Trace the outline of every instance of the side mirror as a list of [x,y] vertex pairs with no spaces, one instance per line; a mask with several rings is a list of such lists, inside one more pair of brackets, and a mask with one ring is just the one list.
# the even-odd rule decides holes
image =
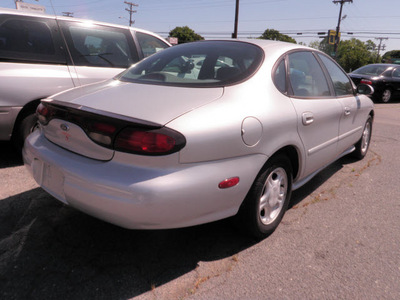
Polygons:
[[374,88],[371,86],[367,84],[360,84],[358,85],[356,90],[358,94],[371,95],[374,93]]

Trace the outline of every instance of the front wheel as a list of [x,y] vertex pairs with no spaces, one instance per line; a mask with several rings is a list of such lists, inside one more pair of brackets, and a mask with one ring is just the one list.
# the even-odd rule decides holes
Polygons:
[[372,118],[373,117],[369,116],[365,124],[361,139],[359,140],[355,146],[355,150],[352,155],[358,159],[363,159],[366,155],[368,151],[371,139],[372,133]]
[[276,229],[287,209],[291,196],[292,174],[291,164],[288,158],[282,155],[277,155],[270,159],[260,172],[244,201],[237,218],[240,226],[246,228],[249,233],[257,238],[264,238],[272,233]]

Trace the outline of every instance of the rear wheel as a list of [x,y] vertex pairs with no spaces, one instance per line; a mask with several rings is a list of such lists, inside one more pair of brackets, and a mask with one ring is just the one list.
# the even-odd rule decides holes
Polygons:
[[290,201],[292,180],[292,168],[289,160],[286,156],[278,155],[270,159],[260,172],[244,201],[238,215],[238,219],[239,225],[245,227],[249,233],[257,238],[264,238],[273,232],[277,227],[281,221]]
[[355,146],[356,148],[354,152],[353,151],[353,156],[357,158],[358,159],[363,159],[366,155],[368,151],[371,139],[372,133],[372,118],[373,117],[369,116],[365,124],[361,139],[359,140]]
[[38,121],[37,117],[35,113],[31,114],[29,114],[24,117],[18,125],[17,129],[14,133],[13,140],[15,146],[18,150],[22,150],[23,145],[25,140],[29,134],[38,129]]
[[391,99],[392,95],[392,93],[390,89],[385,89],[382,93],[380,97],[380,102],[384,103],[388,103]]

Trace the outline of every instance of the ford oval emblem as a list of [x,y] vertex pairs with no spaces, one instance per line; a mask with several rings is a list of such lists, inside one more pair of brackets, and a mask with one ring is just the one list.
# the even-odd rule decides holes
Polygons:
[[60,127],[62,130],[66,132],[67,131],[69,131],[70,127],[66,124],[61,124]]

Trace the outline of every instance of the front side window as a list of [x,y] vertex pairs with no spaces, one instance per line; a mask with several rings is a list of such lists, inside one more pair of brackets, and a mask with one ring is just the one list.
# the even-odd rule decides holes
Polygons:
[[63,22],[63,29],[74,64],[78,66],[106,67],[115,68],[126,68],[135,63],[139,60],[138,55],[129,31],[123,29],[104,26],[90,25],[84,23],[72,22]]
[[243,42],[225,41],[205,41],[199,42],[184,44],[166,49],[153,55],[147,59],[140,62],[125,72],[120,76],[120,80],[125,81],[141,83],[147,83],[163,85],[203,87],[204,86],[220,86],[231,85],[243,81],[252,75],[258,68],[262,62],[264,56],[262,49],[257,46]]
[[324,64],[327,69],[330,76],[331,77],[334,89],[337,96],[351,95],[354,94],[351,82],[350,81],[346,74],[329,58],[321,54],[318,54],[318,55]]
[[66,63],[64,54],[60,52],[60,48],[57,44],[58,37],[54,30],[55,26],[55,20],[27,17],[2,15],[0,19],[0,58],[5,59],[11,59],[34,62],[57,63]]
[[330,92],[328,84],[324,74],[319,64],[314,56],[311,52],[305,51],[300,52],[296,52],[289,54],[289,77],[294,96],[303,97],[323,97],[330,96]]
[[164,49],[169,47],[169,45],[163,41],[158,38],[148,34],[140,32],[136,32],[136,36],[138,41],[144,57],[147,57]]

